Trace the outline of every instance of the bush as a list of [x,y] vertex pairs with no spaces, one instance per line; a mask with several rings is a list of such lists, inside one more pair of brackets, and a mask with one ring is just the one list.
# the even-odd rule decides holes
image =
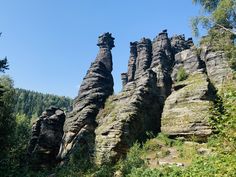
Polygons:
[[187,79],[188,78],[188,74],[187,74],[185,69],[182,67],[180,67],[177,73],[177,82],[179,82]]
[[118,169],[121,171],[124,176],[128,174],[132,171],[133,168],[139,168],[145,166],[145,162],[144,161],[141,157],[143,152],[142,151],[140,144],[136,143],[130,148],[130,149],[125,160],[120,160],[122,161],[118,162]]

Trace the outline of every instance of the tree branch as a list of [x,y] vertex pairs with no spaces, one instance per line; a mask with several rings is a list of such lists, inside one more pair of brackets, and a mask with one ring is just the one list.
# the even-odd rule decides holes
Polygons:
[[217,23],[215,23],[215,25],[227,31],[232,33],[232,34],[236,35],[236,31],[234,31],[225,27],[224,26]]

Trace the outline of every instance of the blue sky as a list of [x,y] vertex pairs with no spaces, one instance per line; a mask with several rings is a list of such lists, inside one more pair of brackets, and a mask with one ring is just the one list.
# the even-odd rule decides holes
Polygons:
[[139,40],[143,37],[153,38],[164,29],[168,29],[169,36],[176,34],[185,34],[186,37],[191,37],[190,17],[198,15],[200,8],[192,4],[192,0],[96,0],[0,0],[0,31],[4,33],[0,39],[0,57],[7,56],[10,64],[10,70],[6,72],[12,77],[15,83],[15,87],[23,88],[41,92],[74,97],[77,95],[79,86],[91,63],[95,58],[99,48],[96,45],[98,35],[104,32],[111,32],[115,38],[115,43],[116,47],[112,49],[113,55],[113,75],[115,82],[115,92],[120,91],[121,87],[120,73],[126,72],[129,55],[129,42]]

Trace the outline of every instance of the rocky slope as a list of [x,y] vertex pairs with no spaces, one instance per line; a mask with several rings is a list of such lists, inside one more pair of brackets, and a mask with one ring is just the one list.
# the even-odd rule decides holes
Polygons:
[[136,141],[144,141],[148,132],[156,133],[161,131],[168,135],[175,137],[182,137],[187,139],[194,136],[197,141],[204,141],[212,133],[212,129],[209,124],[210,110],[214,103],[217,97],[217,91],[220,90],[224,80],[232,76],[232,72],[223,53],[219,51],[212,51],[211,48],[202,46],[198,50],[194,45],[191,38],[186,40],[183,34],[169,38],[166,30],[163,30],[153,41],[143,37],[139,42],[135,41],[130,43],[130,56],[128,64],[128,71],[121,74],[123,89],[119,94],[113,96],[112,59],[111,49],[114,47],[114,39],[110,33],[105,33],[99,37],[98,45],[100,50],[95,61],[91,66],[86,75],[80,88],[78,96],[74,101],[73,111],[67,115],[63,130],[64,134],[61,141],[60,150],[57,156],[59,160],[64,160],[75,152],[84,153],[94,158],[97,164],[102,164],[108,162],[116,162],[120,158],[126,154],[130,146]]

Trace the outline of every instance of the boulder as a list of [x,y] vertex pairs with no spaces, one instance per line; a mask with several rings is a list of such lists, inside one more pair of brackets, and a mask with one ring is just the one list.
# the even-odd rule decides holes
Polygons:
[[58,108],[54,107],[51,107],[45,111],[33,125],[32,130],[32,135],[29,144],[28,148],[28,152],[30,163],[31,164],[33,164],[34,168],[49,167],[50,167],[56,164],[56,157],[59,151],[60,145],[62,139],[63,133],[63,127],[65,119],[65,116],[64,111]]
[[162,115],[161,124],[161,131],[166,134],[176,137],[183,137],[190,138],[194,137],[200,141],[205,141],[208,136],[212,134],[212,129],[209,123],[210,114],[209,109],[213,106],[213,102],[215,98],[216,93],[214,88],[207,77],[207,75],[201,71],[196,71],[188,76],[187,80],[182,81],[174,84],[173,88],[174,90],[166,100]]

